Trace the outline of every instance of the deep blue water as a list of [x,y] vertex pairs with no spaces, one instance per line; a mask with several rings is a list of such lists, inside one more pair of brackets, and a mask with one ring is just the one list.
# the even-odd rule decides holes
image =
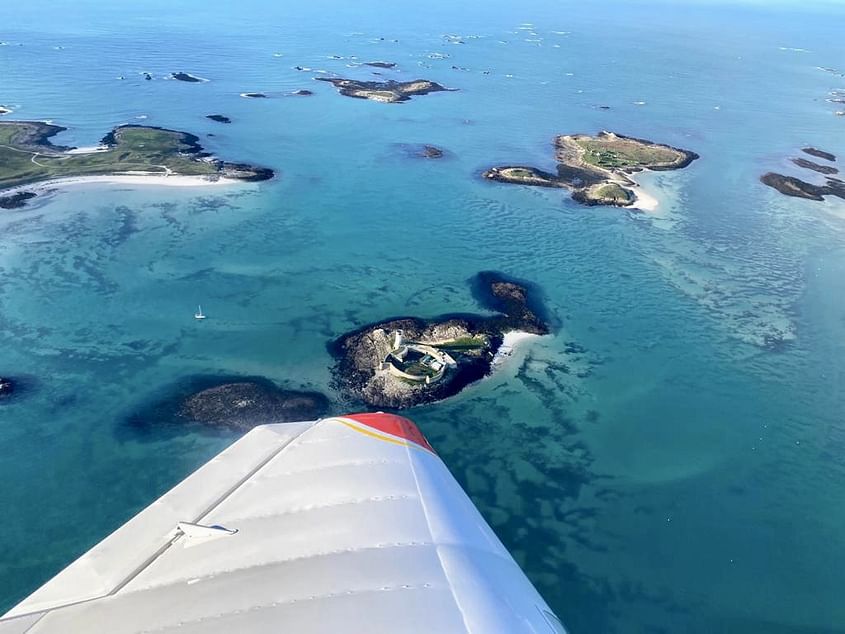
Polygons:
[[[845,204],[787,199],[757,182],[763,171],[790,169],[787,159],[808,144],[845,156],[845,121],[824,98],[845,79],[816,67],[845,67],[845,6],[833,4],[601,3],[338,3],[78,2],[60,9],[45,0],[0,4],[0,101],[16,110],[6,118],[50,119],[69,128],[56,142],[91,146],[118,123],[141,122],[194,132],[216,155],[273,167],[281,177],[260,185],[197,189],[91,186],[68,189],[23,211],[0,213],[0,373],[28,377],[20,396],[0,407],[0,609],[6,609],[235,439],[232,434],[137,430],[128,419],[188,375],[209,373],[263,375],[283,385],[330,391],[327,341],[358,325],[395,315],[477,311],[466,280],[482,269],[496,269],[539,283],[562,330],[522,348],[497,374],[448,401],[409,412],[571,632],[707,632],[782,633],[845,632],[845,494]],[[703,157],[689,168],[643,179],[662,202],[656,214],[580,207],[561,192],[488,184],[478,174],[493,163],[524,163],[550,168],[553,135],[609,129],[694,150]],[[331,55],[398,62],[384,77],[432,79],[461,90],[389,105],[345,98],[313,78],[319,69],[367,79],[375,69],[349,68]],[[395,145],[428,142],[449,150],[443,161],[410,160]],[[239,98],[242,91],[280,92],[313,89],[314,97]],[[161,79],[174,70],[211,79],[196,85]],[[203,118],[211,112],[229,115],[228,127]],[[199,324],[191,318],[200,301],[210,318]]]

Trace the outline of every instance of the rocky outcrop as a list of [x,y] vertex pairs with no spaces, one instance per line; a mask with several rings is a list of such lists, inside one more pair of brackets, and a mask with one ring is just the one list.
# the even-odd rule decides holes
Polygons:
[[406,156],[415,159],[440,159],[446,156],[446,151],[436,146],[428,144],[402,143],[398,143],[393,146]]
[[275,173],[272,169],[254,166],[246,164],[238,163],[220,162],[220,176],[249,182],[256,182],[268,180],[274,177]]
[[216,122],[228,124],[231,123],[231,119],[225,115],[217,114],[212,114],[210,115],[206,115],[206,119],[207,118]]
[[179,81],[191,83],[198,83],[207,82],[208,80],[183,72],[175,72],[171,74],[171,78]]
[[800,157],[798,158],[792,158],[791,161],[795,165],[804,169],[808,169],[825,175],[834,175],[840,171],[836,168],[828,165],[823,165]]
[[444,154],[443,150],[435,146],[429,145],[423,145],[420,152],[420,157],[428,159],[438,159],[443,158]]
[[0,209],[8,209],[6,210],[16,209],[24,207],[29,200],[37,196],[34,192],[24,191],[5,196],[0,196]]
[[762,183],[777,190],[782,194],[789,196],[817,201],[824,201],[824,197],[829,195],[845,199],[845,182],[834,178],[827,178],[825,185],[816,185],[791,176],[770,172],[760,177]]
[[806,147],[801,149],[806,154],[832,162],[836,161],[836,157],[834,154],[812,147]]

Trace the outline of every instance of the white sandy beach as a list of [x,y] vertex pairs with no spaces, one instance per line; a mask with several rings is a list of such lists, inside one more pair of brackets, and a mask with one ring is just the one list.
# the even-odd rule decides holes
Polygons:
[[77,147],[66,151],[65,154],[87,154],[103,152],[110,150],[109,146],[101,145],[97,146],[89,146]]
[[539,335],[522,331],[511,331],[503,334],[503,341],[496,353],[491,363],[494,366],[500,365],[514,353],[520,344],[526,341],[541,337]]
[[29,185],[20,186],[0,191],[3,196],[10,195],[25,191],[40,194],[53,190],[74,186],[97,184],[108,185],[183,187],[202,187],[243,184],[244,181],[220,177],[211,180],[206,176],[171,175],[155,174],[144,172],[125,172],[120,174],[111,175],[70,177],[40,182]]
[[648,188],[643,186],[637,179],[637,175],[642,175],[643,173],[637,174],[629,174],[625,176],[636,185],[630,188],[636,198],[634,203],[627,208],[638,209],[644,212],[652,212],[656,211],[660,204],[659,200]]

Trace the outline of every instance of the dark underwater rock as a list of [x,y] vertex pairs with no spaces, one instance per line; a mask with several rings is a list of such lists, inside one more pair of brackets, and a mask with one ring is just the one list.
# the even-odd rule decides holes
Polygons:
[[133,437],[161,438],[163,434],[183,434],[202,430],[215,431],[245,431],[262,424],[314,420],[329,414],[330,400],[323,394],[316,391],[281,388],[272,381],[259,376],[194,375],[162,388],[157,394],[146,397],[138,408],[127,417],[127,426],[121,432],[131,432]]
[[284,390],[262,383],[251,381],[228,383],[205,389],[187,398],[182,402],[179,413],[185,419],[204,424],[245,430],[263,424],[314,420],[323,416],[328,410],[328,399],[321,393]]
[[212,114],[210,115],[206,115],[206,119],[207,118],[216,122],[223,123],[227,123],[225,124],[231,123],[231,119],[225,115],[217,114]]

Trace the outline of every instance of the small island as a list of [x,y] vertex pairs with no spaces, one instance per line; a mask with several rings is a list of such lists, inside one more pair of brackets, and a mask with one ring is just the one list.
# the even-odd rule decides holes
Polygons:
[[376,61],[371,62],[366,62],[362,65],[379,68],[386,69],[391,69],[396,68],[397,64],[392,62]]
[[394,103],[408,101],[411,97],[435,92],[456,90],[446,88],[435,82],[421,79],[405,82],[390,81],[382,82],[353,80],[349,79],[317,77],[316,80],[332,83],[338,90],[339,94],[350,97],[386,103]]
[[226,124],[231,123],[231,118],[224,115],[218,114],[212,114],[210,115],[206,115],[206,119],[207,118],[213,121]]
[[608,205],[626,207],[638,204],[635,189],[638,185],[630,176],[644,170],[662,171],[682,169],[700,157],[696,153],[610,132],[604,131],[595,136],[583,135],[562,135],[555,138],[555,157],[558,163],[556,173],[547,172],[533,167],[521,166],[494,167],[484,172],[483,176],[488,179],[506,183],[567,189],[572,192],[572,198],[586,205]]
[[266,94],[258,92],[246,92],[239,95],[244,98],[257,99],[267,98]]
[[477,274],[472,281],[475,298],[486,308],[497,313],[492,316],[465,314],[445,315],[431,319],[411,317],[398,317],[365,326],[342,336],[328,346],[337,361],[333,369],[335,387],[348,397],[367,406],[400,409],[440,400],[456,394],[468,385],[485,377],[497,361],[511,352],[511,343],[528,334],[541,335],[549,333],[550,327],[537,290],[531,284],[513,279],[496,272],[488,271]]
[[115,180],[128,178],[133,182],[145,182],[142,177],[154,183],[180,182],[179,178],[201,183],[229,180],[250,181],[262,181],[273,177],[274,172],[270,169],[237,163],[224,162],[204,152],[197,137],[191,134],[162,128],[136,125],[119,126],[105,136],[98,147],[76,149],[51,144],[50,139],[66,128],[46,123],[30,121],[0,121],[0,192],[20,202],[24,193],[30,198],[31,191],[22,192],[39,183],[55,183],[83,180]]

